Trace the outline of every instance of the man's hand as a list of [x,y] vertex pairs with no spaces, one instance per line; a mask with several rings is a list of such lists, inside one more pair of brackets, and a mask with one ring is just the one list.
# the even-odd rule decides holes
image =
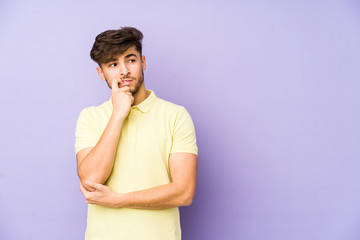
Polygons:
[[128,86],[120,87],[119,88],[120,79],[113,79],[112,82],[112,87],[111,91],[113,108],[113,114],[118,117],[122,119],[125,119],[128,115],[130,111],[131,105],[132,105],[134,101],[134,97],[133,97],[129,87]]
[[80,189],[84,196],[88,204],[94,204],[109,207],[118,207],[114,204],[116,203],[116,198],[118,194],[114,193],[108,186],[100,184],[87,180],[86,179],[85,183],[89,189],[95,189],[92,191],[87,191],[84,187],[80,181]]

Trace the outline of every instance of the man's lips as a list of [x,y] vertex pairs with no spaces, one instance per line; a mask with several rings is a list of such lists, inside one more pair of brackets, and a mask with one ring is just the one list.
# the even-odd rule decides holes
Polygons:
[[121,86],[126,86],[130,85],[133,80],[131,79],[122,79],[122,83]]

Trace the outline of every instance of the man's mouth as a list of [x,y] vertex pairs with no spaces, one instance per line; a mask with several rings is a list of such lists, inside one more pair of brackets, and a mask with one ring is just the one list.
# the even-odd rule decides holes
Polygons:
[[130,85],[133,80],[131,79],[122,79],[122,83],[121,86],[126,86]]

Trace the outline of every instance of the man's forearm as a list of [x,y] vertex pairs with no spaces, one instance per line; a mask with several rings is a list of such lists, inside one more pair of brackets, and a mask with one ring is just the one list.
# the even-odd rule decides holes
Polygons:
[[78,159],[78,174],[81,181],[90,180],[99,183],[105,183],[109,176],[112,170],[117,147],[121,132],[122,126],[124,119],[118,117],[112,114],[108,123],[103,133],[98,142],[83,159]]
[[133,192],[122,194],[117,194],[117,201],[116,207],[138,208],[143,209],[160,209],[176,207],[183,206],[187,206],[191,204],[194,195],[195,187],[191,188],[192,187],[185,188],[177,185],[173,183],[168,184],[149,189]]
[[85,184],[97,190],[93,192],[86,191],[82,185],[82,191],[88,203],[111,207],[120,208],[156,209],[163,209],[182,206],[187,206],[191,204],[195,191],[195,182],[187,186],[171,183],[148,189],[126,193],[115,193],[107,186],[87,181]]

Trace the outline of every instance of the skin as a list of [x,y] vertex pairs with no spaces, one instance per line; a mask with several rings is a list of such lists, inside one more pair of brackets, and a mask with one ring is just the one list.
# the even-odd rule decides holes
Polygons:
[[143,72],[146,68],[146,63],[145,56],[140,56],[133,45],[126,51],[116,59],[97,68],[97,71],[101,79],[106,82],[111,89],[111,96],[113,107],[113,112],[105,129],[97,144],[92,148],[87,148],[78,152],[77,156],[77,161],[78,173],[80,181],[80,188],[87,202],[87,203],[110,207],[121,207],[147,209],[161,209],[182,206],[186,206],[191,204],[195,193],[197,170],[197,155],[189,153],[174,153],[169,156],[169,166],[172,182],[161,186],[134,192],[126,193],[117,193],[112,191],[105,183],[109,177],[113,167],[115,156],[123,122],[128,115],[132,105],[138,105],[147,98],[147,93],[145,88]]

